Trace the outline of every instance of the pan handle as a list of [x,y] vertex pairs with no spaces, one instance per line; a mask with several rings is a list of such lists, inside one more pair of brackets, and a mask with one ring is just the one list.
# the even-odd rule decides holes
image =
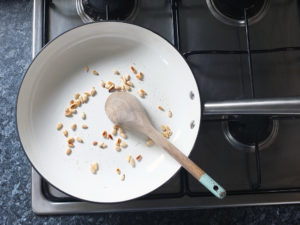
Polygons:
[[270,115],[274,116],[287,115],[293,116],[296,115],[300,115],[300,97],[287,97],[289,98],[259,99],[237,100],[228,101],[208,102],[204,103],[203,110],[203,115],[207,116],[228,115]]

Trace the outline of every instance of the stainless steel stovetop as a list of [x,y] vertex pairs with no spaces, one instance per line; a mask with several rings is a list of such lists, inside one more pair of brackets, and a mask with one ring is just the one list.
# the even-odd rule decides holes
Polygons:
[[[300,111],[298,98],[283,99],[283,97],[300,96],[300,46],[300,5],[298,0],[268,0],[263,10],[257,18],[250,18],[248,27],[242,19],[232,26],[233,22],[219,15],[217,10],[213,12],[211,0],[151,0],[136,0],[134,11],[129,17],[127,21],[153,30],[174,44],[187,59],[197,80],[203,102],[216,101],[230,101],[222,105],[204,104],[205,112],[197,142],[190,157],[223,185],[228,190],[228,196],[223,200],[216,199],[182,169],[167,183],[152,193],[139,199],[120,203],[108,204],[98,204],[80,201],[58,191],[50,185],[33,170],[32,175],[32,208],[36,214],[95,213],[99,212],[201,208],[294,203],[300,203],[300,168],[299,164],[300,154],[300,140],[299,135],[300,121],[295,114]],[[49,41],[65,31],[83,23],[78,13],[80,0],[34,0],[33,17],[33,56]],[[251,111],[255,114],[265,114],[265,116],[250,117],[251,125],[256,121],[267,126],[262,126],[263,132],[256,136],[254,145],[237,143],[236,139],[248,142],[249,132],[244,130],[245,126],[240,124],[240,117],[229,115],[239,111],[240,115]],[[272,98],[272,101],[258,101],[257,98]],[[243,99],[253,99],[248,102]],[[106,16],[109,20],[109,12]]]

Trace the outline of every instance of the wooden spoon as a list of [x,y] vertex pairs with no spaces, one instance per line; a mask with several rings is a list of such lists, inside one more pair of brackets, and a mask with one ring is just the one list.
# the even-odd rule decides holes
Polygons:
[[156,144],[160,146],[164,149],[193,176],[209,190],[213,194],[217,197],[221,199],[226,196],[226,191],[216,182],[207,174],[164,137],[163,137],[161,133],[156,130],[151,123],[143,107],[135,96],[126,92],[115,92],[109,96],[106,102],[105,107],[106,114],[113,123],[125,128],[131,129],[141,133],[147,136],[153,140]]

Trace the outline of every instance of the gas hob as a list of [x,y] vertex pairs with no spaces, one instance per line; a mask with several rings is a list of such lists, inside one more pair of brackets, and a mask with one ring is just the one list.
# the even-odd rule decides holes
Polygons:
[[32,207],[34,212],[38,214],[95,213],[101,212],[201,208],[296,203],[300,202],[300,180],[299,153],[300,139],[298,135],[300,128],[299,111],[300,97],[300,64],[298,59],[300,55],[300,22],[298,18],[300,14],[300,3],[295,0],[286,1],[276,0],[255,1],[215,0],[156,0],[150,1],[132,0],[123,5],[118,1],[56,0],[34,0],[33,25],[33,57],[37,54],[44,45],[65,31],[88,22],[103,20],[119,20],[145,27],[154,31],[168,40],[183,54],[190,66],[198,84],[203,104],[203,119],[197,141],[190,157],[225,187],[228,196],[223,200],[216,199],[182,169],[172,179],[154,192],[135,200],[111,204],[99,204],[84,202],[61,193],[45,181],[36,171],[32,170]]

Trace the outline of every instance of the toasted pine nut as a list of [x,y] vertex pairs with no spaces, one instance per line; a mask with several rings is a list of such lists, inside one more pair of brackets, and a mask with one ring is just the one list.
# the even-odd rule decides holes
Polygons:
[[88,72],[89,71],[89,67],[87,66],[85,66],[85,71]]
[[72,113],[69,109],[66,113],[65,111],[65,116],[70,117],[72,116]]
[[171,118],[172,117],[172,113],[169,109],[168,113],[168,117]]
[[92,95],[88,92],[84,92],[84,95],[90,96]]
[[120,177],[121,181],[123,181],[125,180],[125,174],[124,174]]
[[134,86],[132,82],[131,81],[127,81],[126,84],[127,85],[131,87],[133,87]]
[[140,73],[136,75],[136,78],[140,80],[143,80],[143,73],[142,72],[138,72]]
[[113,83],[111,81],[107,81],[105,85],[106,86],[104,87],[108,89]]
[[127,158],[126,159],[129,164],[132,157],[131,155],[127,155]]
[[112,132],[112,133],[115,137],[117,133],[117,129],[113,129]]
[[115,124],[113,128],[117,130],[119,129],[119,126]]
[[166,131],[167,130],[165,126],[163,125],[161,125],[161,127],[162,131]]
[[86,118],[86,113],[84,112],[81,113],[81,118],[85,120]]
[[122,139],[118,138],[115,144],[116,146],[120,146],[121,142],[121,140]]
[[84,101],[83,96],[79,96],[79,101],[80,99],[81,104],[85,102]]
[[120,75],[120,72],[119,71],[115,69],[113,72],[115,75]]
[[136,69],[132,66],[130,67],[133,73],[136,74],[137,73]]
[[108,146],[103,142],[100,144],[99,143],[99,147],[104,149],[105,148]]
[[126,80],[127,81],[125,76],[121,75],[123,76],[120,77],[124,84],[125,82],[126,84]]
[[74,148],[76,146],[72,143],[68,143],[68,145],[70,148]]
[[140,92],[145,95],[147,95],[146,91],[142,89],[140,89]]
[[60,121],[56,126],[57,131],[58,130],[61,130],[63,126],[63,125]]
[[83,143],[83,141],[80,137],[76,137],[76,141],[80,143]]
[[162,111],[164,111],[164,108],[163,107],[159,105],[158,108],[159,109]]
[[72,151],[69,147],[66,151],[66,154],[69,155],[70,155]]
[[99,143],[96,141],[94,141],[93,144],[95,146]]
[[100,83],[103,88],[105,87],[105,83],[102,79],[100,82]]
[[76,130],[77,126],[77,124],[75,123],[71,125],[71,128],[74,132]]
[[107,131],[103,131],[102,136],[105,138],[107,138]]
[[70,106],[70,111],[72,109],[76,109],[77,107],[78,106],[74,103],[73,102]]
[[111,134],[108,134],[108,139],[114,140],[113,139],[113,138]]
[[86,124],[82,124],[82,128],[85,129],[89,128],[88,127]]
[[99,75],[99,73],[95,70],[94,70],[91,72],[95,75]]
[[125,139],[127,139],[127,135],[124,133],[120,133],[120,136]]
[[126,82],[123,83],[125,83],[130,80],[131,76],[130,78],[130,75],[127,75],[124,77]]
[[130,158],[130,163],[132,167],[135,167],[135,161],[133,157]]
[[139,154],[136,158],[137,161],[140,161],[142,158],[141,154],[140,156]]
[[111,85],[108,89],[110,93],[115,87],[114,83],[113,85]]
[[75,99],[78,99],[80,95],[79,93],[75,93],[74,96]]
[[74,143],[75,140],[74,137],[70,137],[67,139],[67,143],[70,144]]
[[121,149],[120,146],[115,146],[115,150],[118,151],[122,150]]
[[82,102],[86,103],[88,100],[88,95],[84,95],[82,101]]
[[140,89],[138,93],[139,96],[143,98],[144,98],[145,94],[146,95],[148,94],[142,89]]
[[68,136],[68,132],[65,128],[65,130],[63,130],[63,134],[66,138]]
[[126,148],[128,146],[126,142],[121,142],[120,146],[124,148]]
[[77,106],[81,106],[81,101],[80,100],[76,100],[75,103]]
[[96,174],[99,168],[98,163],[94,162],[96,163],[92,163],[90,167],[90,171],[94,174]]
[[137,92],[138,95],[142,98],[144,98],[144,94],[140,92]]
[[72,100],[74,99],[70,100],[69,104],[71,105],[74,104],[74,100]]
[[121,172],[121,171],[118,167],[116,170],[116,171],[119,176]]
[[75,109],[70,109],[70,112],[74,114],[78,113],[77,112],[77,110]]
[[95,96],[96,92],[95,87],[92,87],[90,94],[93,96]]
[[146,144],[149,148],[153,143],[152,138],[151,140],[150,137],[146,142]]

